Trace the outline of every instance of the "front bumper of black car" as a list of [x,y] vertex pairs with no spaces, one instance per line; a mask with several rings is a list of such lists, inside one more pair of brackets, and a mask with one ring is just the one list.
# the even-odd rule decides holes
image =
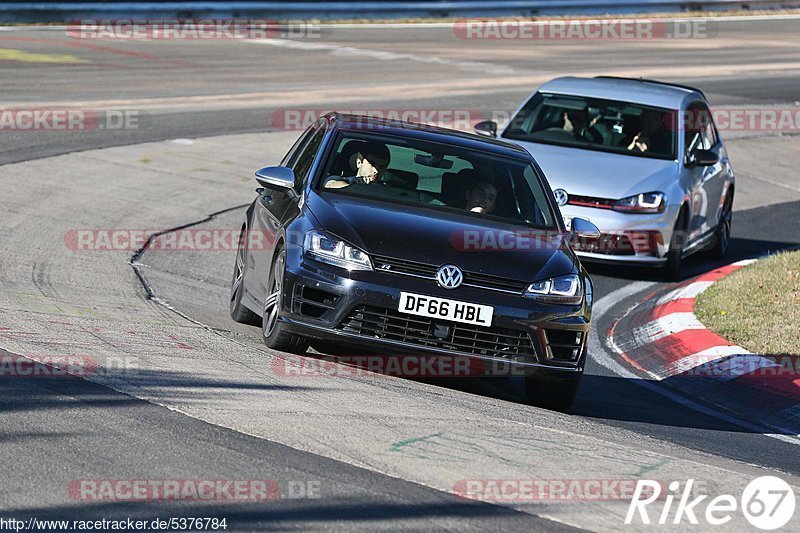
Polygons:
[[[467,357],[482,361],[489,368],[509,368],[558,376],[583,372],[591,315],[591,285],[586,278],[584,283],[589,289],[580,305],[547,304],[516,294],[465,286],[452,290],[439,287],[435,281],[380,271],[349,271],[322,263],[304,255],[300,247],[289,247],[287,258],[280,320],[288,331],[315,340],[338,344],[381,356],[424,354]],[[492,325],[488,327],[444,321],[398,312],[401,291],[492,306],[494,310]]]

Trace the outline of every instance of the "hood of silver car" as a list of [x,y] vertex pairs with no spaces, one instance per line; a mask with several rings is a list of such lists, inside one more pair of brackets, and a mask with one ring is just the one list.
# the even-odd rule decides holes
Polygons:
[[601,198],[618,199],[641,193],[659,191],[675,178],[680,169],[678,163],[674,161],[608,153],[536,143],[514,141],[530,152],[542,169],[553,190],[564,189],[568,194]]

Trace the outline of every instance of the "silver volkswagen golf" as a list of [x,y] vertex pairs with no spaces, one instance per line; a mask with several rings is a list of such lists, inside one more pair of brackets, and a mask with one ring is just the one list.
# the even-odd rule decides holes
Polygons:
[[[661,266],[669,278],[679,278],[682,259],[700,250],[712,250],[716,257],[725,256],[730,241],[734,184],[734,176],[723,141],[714,123],[708,102],[702,92],[694,88],[648,80],[607,77],[588,78],[564,77],[547,82],[518,109],[500,136],[523,146],[537,159],[553,189],[566,222],[576,217],[590,219],[601,231],[601,238],[573,243],[581,258],[591,261]],[[497,136],[497,124],[490,120],[475,125],[478,134]]]

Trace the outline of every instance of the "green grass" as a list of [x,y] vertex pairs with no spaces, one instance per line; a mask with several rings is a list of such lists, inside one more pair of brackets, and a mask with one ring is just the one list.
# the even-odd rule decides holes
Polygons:
[[754,353],[767,356],[800,355],[800,252],[788,252],[769,257],[739,270],[715,283],[698,297],[695,304],[695,314],[707,327],[734,343]]

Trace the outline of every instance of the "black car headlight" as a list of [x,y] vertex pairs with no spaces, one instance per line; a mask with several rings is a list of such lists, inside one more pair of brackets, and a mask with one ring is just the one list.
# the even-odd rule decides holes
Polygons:
[[367,253],[337,238],[320,231],[312,230],[305,235],[304,244],[304,252],[315,259],[319,261],[350,270],[373,270],[371,262]]
[[666,207],[666,198],[664,194],[660,192],[651,192],[632,196],[615,201],[612,205],[613,210],[622,212],[648,214],[663,213]]
[[581,282],[579,276],[575,274],[570,274],[538,281],[529,285],[524,294],[525,296],[549,303],[580,304],[583,297],[583,291]]

